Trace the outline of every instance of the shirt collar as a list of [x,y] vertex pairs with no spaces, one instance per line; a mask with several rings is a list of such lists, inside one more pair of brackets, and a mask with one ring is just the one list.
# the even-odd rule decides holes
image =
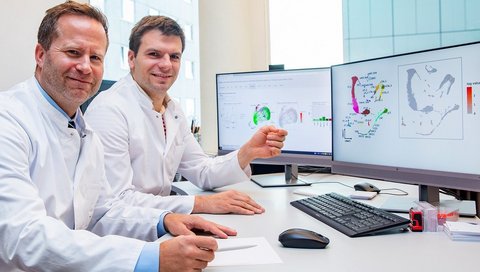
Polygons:
[[71,119],[66,112],[62,109],[60,107],[48,94],[42,87],[39,83],[37,79],[35,77],[35,82],[37,85],[42,95],[49,103],[50,104],[69,120],[71,120]]
[[81,128],[85,127],[83,120],[80,119],[81,114],[79,114],[79,108],[72,119],[49,95],[42,87],[34,76],[34,80],[40,92],[50,105],[51,105],[57,110],[65,117],[67,118],[67,121],[74,121],[77,125],[77,130]]

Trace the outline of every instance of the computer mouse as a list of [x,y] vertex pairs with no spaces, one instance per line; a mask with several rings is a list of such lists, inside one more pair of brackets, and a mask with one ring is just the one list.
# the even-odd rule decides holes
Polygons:
[[283,231],[279,236],[279,240],[281,244],[285,247],[294,248],[305,248],[322,249],[326,247],[330,242],[328,238],[322,235],[312,231],[304,229],[298,228],[293,228]]
[[380,189],[373,185],[367,182],[363,182],[363,183],[356,184],[354,185],[354,189],[357,191],[378,192],[376,193],[380,192]]

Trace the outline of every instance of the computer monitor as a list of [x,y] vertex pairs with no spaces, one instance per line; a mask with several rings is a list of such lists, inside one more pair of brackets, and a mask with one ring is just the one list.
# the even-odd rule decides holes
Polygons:
[[438,187],[461,189],[480,192],[480,68],[480,42],[466,44],[337,65],[332,67],[333,166],[331,172],[420,185],[420,200],[438,202]]
[[278,70],[255,72],[225,73],[216,75],[217,110],[218,130],[218,154],[222,155],[238,149],[261,127],[267,125],[273,125],[286,129],[288,133],[281,156],[269,159],[258,159],[253,163],[278,164],[286,164],[285,176],[265,176],[252,179],[262,187],[293,186],[310,185],[297,179],[297,165],[320,166],[331,167],[331,81],[330,68],[312,68],[306,69]]

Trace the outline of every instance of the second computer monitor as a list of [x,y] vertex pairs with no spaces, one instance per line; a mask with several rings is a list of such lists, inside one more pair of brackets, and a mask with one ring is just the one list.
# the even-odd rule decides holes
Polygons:
[[480,121],[478,93],[480,89],[480,43],[462,45],[338,65],[332,67],[333,119],[333,172],[431,186],[480,191],[480,162],[478,155],[480,148]]
[[280,164],[296,164],[322,166],[331,166],[331,87],[330,68],[313,68],[309,69],[301,69],[274,71],[234,73],[217,74],[218,153],[224,154],[240,148],[261,126],[272,125],[286,129],[289,133],[280,157],[264,160],[256,160],[256,162]]

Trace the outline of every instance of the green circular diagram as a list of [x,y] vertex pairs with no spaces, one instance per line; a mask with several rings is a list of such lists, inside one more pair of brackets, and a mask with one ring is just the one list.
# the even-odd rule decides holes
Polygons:
[[255,125],[258,125],[259,122],[262,122],[270,120],[271,116],[271,113],[269,108],[265,106],[264,106],[256,110],[256,111],[253,116],[253,121]]

